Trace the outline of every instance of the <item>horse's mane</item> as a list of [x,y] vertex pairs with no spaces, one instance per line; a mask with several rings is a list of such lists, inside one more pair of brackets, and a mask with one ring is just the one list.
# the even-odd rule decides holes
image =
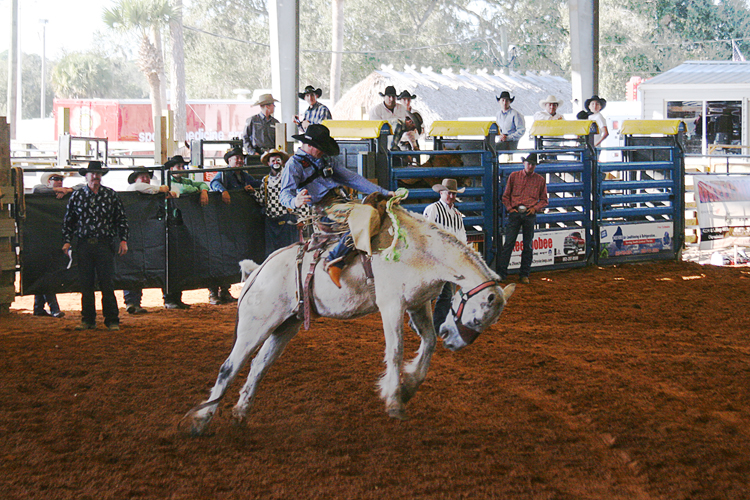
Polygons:
[[493,276],[496,274],[487,264],[482,256],[470,246],[466,245],[455,236],[433,222],[429,221],[421,214],[409,211],[402,207],[393,207],[397,210],[396,215],[402,222],[409,221],[406,225],[410,226],[407,230],[406,239],[408,245],[409,239],[409,230],[417,229],[423,234],[429,234],[438,238],[442,244],[448,245],[456,248],[460,250],[461,255],[465,256],[473,264],[488,275]]

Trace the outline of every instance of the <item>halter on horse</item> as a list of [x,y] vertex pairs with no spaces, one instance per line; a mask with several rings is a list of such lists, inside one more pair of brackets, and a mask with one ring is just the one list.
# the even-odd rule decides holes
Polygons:
[[[328,278],[322,264],[313,266],[313,303],[318,315],[340,319],[355,318],[379,311],[383,320],[386,369],[379,383],[381,397],[384,401],[388,415],[394,418],[405,418],[405,405],[414,395],[426,376],[437,339],[432,319],[431,303],[448,280],[470,291],[457,293],[453,300],[453,313],[439,329],[446,348],[456,351],[472,343],[480,333],[497,321],[515,286],[500,287],[497,276],[476,252],[445,231],[400,207],[394,207],[393,212],[406,236],[406,242],[395,242],[400,259],[386,258],[385,252],[374,251],[371,263],[375,286],[368,285],[363,265],[356,259],[345,267],[341,277],[342,288],[338,289]],[[235,342],[231,353],[222,366],[208,400],[189,411],[186,417],[192,417],[192,434],[202,433],[217,410],[219,401],[247,359],[254,355],[249,373],[233,411],[234,419],[244,421],[260,381],[287,344],[299,331],[302,321],[295,313],[299,302],[296,271],[297,246],[293,245],[275,253],[252,272],[239,298]],[[403,315],[409,313],[411,326],[422,339],[417,356],[406,364],[403,358]],[[386,222],[373,240],[373,249],[384,249],[393,243],[390,220]],[[313,257],[308,253],[302,256],[302,267],[308,270]]]

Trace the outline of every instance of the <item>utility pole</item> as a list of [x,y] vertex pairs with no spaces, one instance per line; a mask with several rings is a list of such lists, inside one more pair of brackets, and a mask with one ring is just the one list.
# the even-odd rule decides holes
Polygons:
[[46,116],[46,25],[49,21],[46,19],[40,19],[40,23],[42,24],[42,50],[41,73],[41,99],[40,103],[41,109],[41,117],[43,120]]
[[10,41],[8,63],[8,81],[7,104],[7,119],[9,120],[10,136],[11,140],[16,139],[16,115],[17,93],[18,44],[18,0],[11,0]]

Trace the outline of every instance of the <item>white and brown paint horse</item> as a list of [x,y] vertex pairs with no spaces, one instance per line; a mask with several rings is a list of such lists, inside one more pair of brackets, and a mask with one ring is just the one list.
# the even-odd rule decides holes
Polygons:
[[[363,265],[358,258],[345,267],[341,278],[342,288],[338,289],[330,280],[321,261],[314,270],[314,308],[322,317],[349,319],[379,311],[382,317],[385,339],[385,372],[378,383],[389,417],[405,418],[405,406],[425,379],[437,341],[432,319],[431,302],[439,293],[445,281],[456,283],[461,289],[454,298],[452,313],[440,328],[440,336],[448,349],[456,351],[472,343],[481,332],[497,321],[515,286],[511,284],[503,289],[498,283],[498,277],[475,251],[422,217],[397,206],[393,210],[406,234],[406,244],[400,240],[395,247],[401,252],[399,261],[386,260],[382,253],[375,251],[371,263],[375,286],[368,285]],[[189,411],[186,417],[192,417],[192,434],[202,433],[216,411],[219,401],[247,359],[255,354],[247,380],[240,392],[240,397],[232,413],[239,423],[245,419],[261,380],[288,343],[299,331],[302,321],[295,314],[299,299],[296,272],[297,246],[290,246],[272,255],[261,266],[244,264],[254,269],[241,292],[233,349],[221,368],[208,400]],[[403,318],[406,311],[410,317],[410,325],[422,339],[416,358],[405,364],[403,349]],[[387,248],[392,242],[387,218],[380,233],[373,241],[373,249]],[[308,270],[312,257],[306,253],[301,269]]]

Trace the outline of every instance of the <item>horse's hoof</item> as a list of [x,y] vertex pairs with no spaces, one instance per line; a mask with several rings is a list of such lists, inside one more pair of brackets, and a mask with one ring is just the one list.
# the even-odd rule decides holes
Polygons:
[[233,425],[236,427],[241,427],[245,426],[246,422],[246,413],[242,411],[236,407],[232,409]]
[[209,418],[194,418],[191,425],[190,434],[193,437],[199,437],[203,435],[206,428],[210,420]]
[[408,417],[403,409],[397,409],[393,408],[395,409],[389,409],[388,408],[387,413],[390,418],[396,419],[402,421],[408,420]]

